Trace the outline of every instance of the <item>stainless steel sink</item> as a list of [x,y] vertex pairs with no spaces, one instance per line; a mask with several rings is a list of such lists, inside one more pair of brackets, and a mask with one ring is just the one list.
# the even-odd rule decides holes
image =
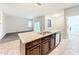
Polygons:
[[46,31],[45,32],[41,32],[38,34],[43,35],[48,34],[52,32]]

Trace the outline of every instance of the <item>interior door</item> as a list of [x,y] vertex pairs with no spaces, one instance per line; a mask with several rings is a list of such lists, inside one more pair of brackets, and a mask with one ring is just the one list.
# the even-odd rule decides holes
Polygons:
[[69,28],[68,26],[69,31],[68,29],[69,35],[79,35],[79,16],[71,16],[69,17],[68,18],[68,22]]

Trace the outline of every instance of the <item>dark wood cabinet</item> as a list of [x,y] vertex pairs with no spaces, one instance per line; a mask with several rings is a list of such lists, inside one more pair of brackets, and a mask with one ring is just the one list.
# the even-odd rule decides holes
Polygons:
[[51,35],[50,40],[50,50],[53,50],[55,47],[55,39],[54,35]]
[[40,55],[41,53],[41,46],[40,42],[41,42],[39,38],[38,40],[36,40],[32,42],[26,44],[26,50],[25,54],[28,55]]
[[48,53],[49,51],[49,37],[45,37],[47,38],[43,38],[42,41],[42,46],[41,44],[42,49],[41,52],[42,50],[42,55],[44,55]]
[[27,55],[40,55],[41,51],[40,50],[40,45],[35,45],[37,46],[31,47],[31,48],[27,50]]
[[[59,38],[60,37],[60,35],[58,35],[56,36],[56,33],[47,36],[33,41],[25,44],[25,53],[26,55],[45,55],[49,53],[58,45],[57,43],[61,42],[58,39],[61,39]],[[60,34],[60,33],[57,33],[57,34]],[[57,39],[56,37],[58,37]],[[59,37],[58,36],[59,36]],[[58,41],[57,41],[58,40]],[[57,45],[56,44],[57,44]]]

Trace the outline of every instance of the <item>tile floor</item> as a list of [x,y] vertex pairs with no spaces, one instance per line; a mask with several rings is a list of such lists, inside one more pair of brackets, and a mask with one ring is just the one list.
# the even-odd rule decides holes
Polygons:
[[[62,39],[62,40],[59,46],[54,49],[49,55],[78,55],[79,53],[79,36],[75,36],[75,34],[73,37],[73,35],[68,39]],[[14,54],[15,55],[20,54],[20,41],[16,39],[19,39],[18,35],[16,34],[18,33],[10,35],[9,34],[4,37],[2,41],[0,41],[0,54]],[[17,48],[16,50],[14,49]],[[8,40],[5,40],[6,39]],[[15,44],[14,45],[14,43],[15,43]]]
[[56,46],[56,50],[55,48],[49,55],[78,55],[79,53],[79,36],[72,36],[68,39],[63,39],[59,46],[57,48]]
[[11,41],[3,43],[0,44],[0,55],[20,55],[20,40],[13,40],[15,41]]
[[20,55],[20,42],[19,38],[18,33],[13,33],[11,34],[6,34],[2,40],[0,40],[0,55]]

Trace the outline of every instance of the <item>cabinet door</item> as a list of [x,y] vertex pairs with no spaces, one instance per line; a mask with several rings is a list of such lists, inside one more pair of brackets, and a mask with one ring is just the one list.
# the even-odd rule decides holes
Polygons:
[[55,48],[55,41],[54,36],[51,36],[50,44],[50,48],[51,50]]
[[42,45],[42,54],[44,55],[48,53],[49,51],[49,42],[47,41],[48,42],[43,42]]
[[40,55],[41,52],[40,45],[35,45],[37,46],[32,47],[27,50],[27,55]]

